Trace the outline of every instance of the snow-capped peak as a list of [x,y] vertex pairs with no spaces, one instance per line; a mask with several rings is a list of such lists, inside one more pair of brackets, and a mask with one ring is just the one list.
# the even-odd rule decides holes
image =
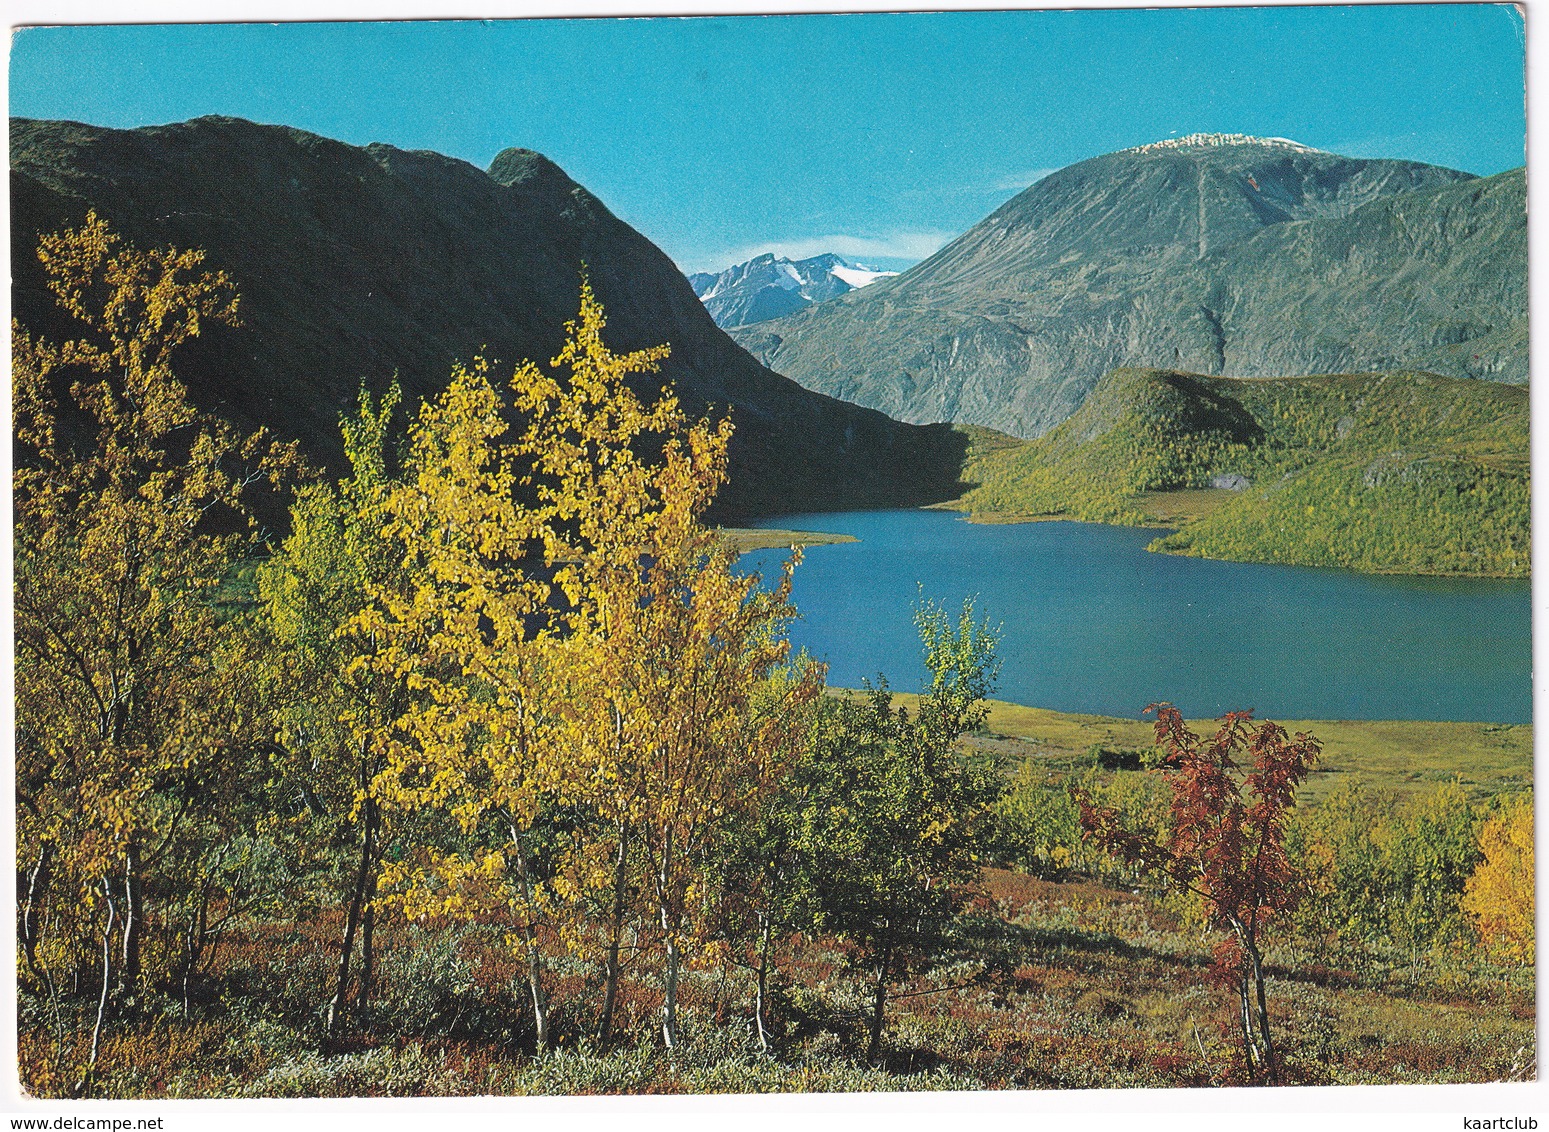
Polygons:
[[875,270],[828,253],[793,261],[783,256],[766,253],[716,274],[696,273],[689,278],[695,290],[720,326],[733,327],[788,315],[812,303],[828,300],[897,273]]
[[1131,148],[1122,152],[1141,153],[1170,149],[1201,148],[1213,148],[1242,145],[1255,145],[1267,148],[1281,149],[1304,153],[1317,153],[1321,151],[1289,139],[1278,137],[1261,137],[1237,133],[1196,133],[1181,137],[1165,139]]

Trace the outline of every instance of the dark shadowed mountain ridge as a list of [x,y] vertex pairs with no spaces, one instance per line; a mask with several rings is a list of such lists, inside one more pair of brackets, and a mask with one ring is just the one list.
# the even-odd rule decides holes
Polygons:
[[1481,180],[1469,174],[1415,162],[1345,158],[1280,139],[1200,134],[1097,157],[1057,171],[1017,195],[934,256],[892,280],[734,335],[764,361],[806,385],[916,422],[951,420],[1037,437],[1070,415],[1102,374],[1124,366],[1155,366],[1246,377],[1415,367],[1455,376],[1526,380],[1526,229],[1522,172]]
[[721,496],[723,518],[794,509],[918,503],[952,495],[964,444],[946,428],[920,429],[804,389],[760,365],[718,329],[672,261],[550,160],[530,150],[506,149],[486,171],[444,155],[377,144],[356,147],[290,128],[214,116],[166,126],[119,131],[69,122],[11,120],[13,312],[25,325],[55,337],[72,332],[55,311],[34,255],[38,234],[81,221],[92,208],[134,243],[204,248],[208,265],[228,271],[241,291],[241,329],[216,328],[187,347],[179,370],[198,403],[245,425],[262,424],[337,467],[339,414],[351,408],[360,381],[379,389],[397,374],[411,402],[445,387],[452,362],[482,352],[507,362],[551,359],[576,308],[583,269],[608,312],[608,342],[618,352],[669,342],[673,354],[662,370],[692,412],[729,406],[737,429],[732,451],[732,480]]

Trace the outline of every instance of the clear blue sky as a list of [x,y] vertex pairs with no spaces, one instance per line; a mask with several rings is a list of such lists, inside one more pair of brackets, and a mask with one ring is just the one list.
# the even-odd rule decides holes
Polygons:
[[1509,5],[1399,6],[440,22],[122,26],[25,29],[12,39],[10,113],[128,127],[218,113],[292,125],[346,141],[433,149],[485,166],[500,149],[516,144],[545,152],[689,270],[719,268],[763,249],[805,254],[831,249],[888,267],[919,259],[1047,171],[1100,153],[1200,130],[1279,136],[1354,156],[1402,156],[1488,175],[1524,163],[1523,23]]

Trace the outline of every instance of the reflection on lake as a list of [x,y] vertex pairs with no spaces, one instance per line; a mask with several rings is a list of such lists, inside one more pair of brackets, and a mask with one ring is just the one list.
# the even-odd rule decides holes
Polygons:
[[[1518,723],[1531,722],[1531,607],[1528,581],[1384,577],[1334,570],[1221,562],[1149,553],[1143,549],[1158,532],[1069,522],[979,526],[943,510],[780,515],[762,526],[853,534],[860,542],[810,547],[795,577],[794,599],[802,614],[791,639],[829,664],[829,684],[850,687],[884,672],[898,691],[917,691],[923,671],[911,613],[920,592],[954,610],[972,594],[981,614],[1002,627],[999,698],[1057,710],[1134,717],[1152,700],[1174,701],[1190,716],[1212,716],[1241,707],[1274,719],[1399,719]],[[773,576],[784,553],[762,550],[744,555],[742,563]]]

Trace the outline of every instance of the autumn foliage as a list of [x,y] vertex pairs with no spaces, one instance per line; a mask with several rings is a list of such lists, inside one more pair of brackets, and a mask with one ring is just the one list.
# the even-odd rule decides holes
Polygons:
[[1532,965],[1535,961],[1535,902],[1534,819],[1531,796],[1515,795],[1484,823],[1478,840],[1483,859],[1468,881],[1461,901],[1486,949],[1509,961]]
[[[222,626],[216,607],[226,569],[255,539],[247,504],[255,488],[280,486],[294,465],[294,454],[257,432],[246,436],[192,406],[172,370],[173,357],[207,324],[236,322],[237,294],[224,274],[201,271],[202,253],[129,248],[92,214],[81,228],[46,237],[38,250],[51,288],[79,335],[54,345],[13,324],[13,416],[17,453],[14,481],[16,578],[18,855],[28,872],[20,924],[26,974],[52,1000],[95,954],[98,994],[89,1047],[76,1062],[75,1092],[89,1092],[106,1024],[142,992],[146,977],[147,872],[172,867],[195,894],[219,887],[217,862],[232,831],[229,793],[240,788],[251,729],[262,708],[253,638],[238,621]],[[197,929],[162,964],[185,978],[200,959]],[[56,1043],[57,1072],[71,1075],[62,1035]]]
[[[864,694],[823,692],[824,668],[789,646],[796,551],[765,579],[748,572],[704,518],[726,478],[731,420],[688,413],[661,376],[671,349],[611,350],[602,305],[585,279],[562,348],[547,362],[457,364],[441,394],[400,408],[400,389],[366,390],[340,422],[347,474],[332,483],[305,470],[293,450],[197,410],[174,373],[179,349],[211,325],[236,325],[236,286],[194,251],[134,249],[96,219],[43,240],[38,254],[76,336],[54,344],[13,326],[18,996],[22,1081],[34,1095],[281,1095],[1190,1084],[1225,1082],[1228,1059],[1198,1033],[1142,1038],[1125,991],[1134,976],[1174,1001],[1176,973],[1118,938],[1173,933],[1157,954],[1197,950],[1174,907],[1129,890],[1160,876],[1216,934],[1212,971],[1233,993],[1232,1063],[1257,1082],[1325,1080],[1292,1055],[1311,1031],[1293,1015],[1270,1029],[1265,952],[1269,932],[1406,948],[1412,963],[1470,928],[1501,963],[1532,963],[1532,811],[1526,796],[1477,811],[1453,782],[1379,823],[1374,801],[1352,787],[1292,829],[1293,798],[1320,750],[1316,740],[1234,712],[1202,739],[1170,704],[1157,707],[1157,752],[1095,747],[1073,773],[1041,749],[1012,766],[988,726],[999,636],[969,600],[955,616],[923,598],[915,612],[927,684],[912,701],[880,677]],[[290,499],[289,531],[268,540],[252,516],[260,492]],[[1361,1052],[1340,1071],[1375,1073]]]
[[[1276,1080],[1277,1067],[1266,996],[1261,937],[1270,920],[1294,908],[1299,898],[1286,848],[1286,823],[1298,787],[1319,755],[1320,743],[1307,734],[1290,735],[1269,720],[1254,724],[1251,712],[1227,713],[1213,738],[1203,739],[1188,728],[1176,706],[1161,703],[1146,710],[1157,712],[1156,741],[1164,753],[1163,774],[1172,796],[1170,820],[1165,830],[1140,832],[1125,827],[1112,812],[1083,799],[1080,814],[1084,829],[1113,852],[1162,876],[1171,886],[1203,900],[1210,926],[1224,934],[1214,953],[1214,973],[1236,992],[1245,1068],[1251,1079]],[[1240,768],[1244,755],[1249,762],[1245,774]]]

